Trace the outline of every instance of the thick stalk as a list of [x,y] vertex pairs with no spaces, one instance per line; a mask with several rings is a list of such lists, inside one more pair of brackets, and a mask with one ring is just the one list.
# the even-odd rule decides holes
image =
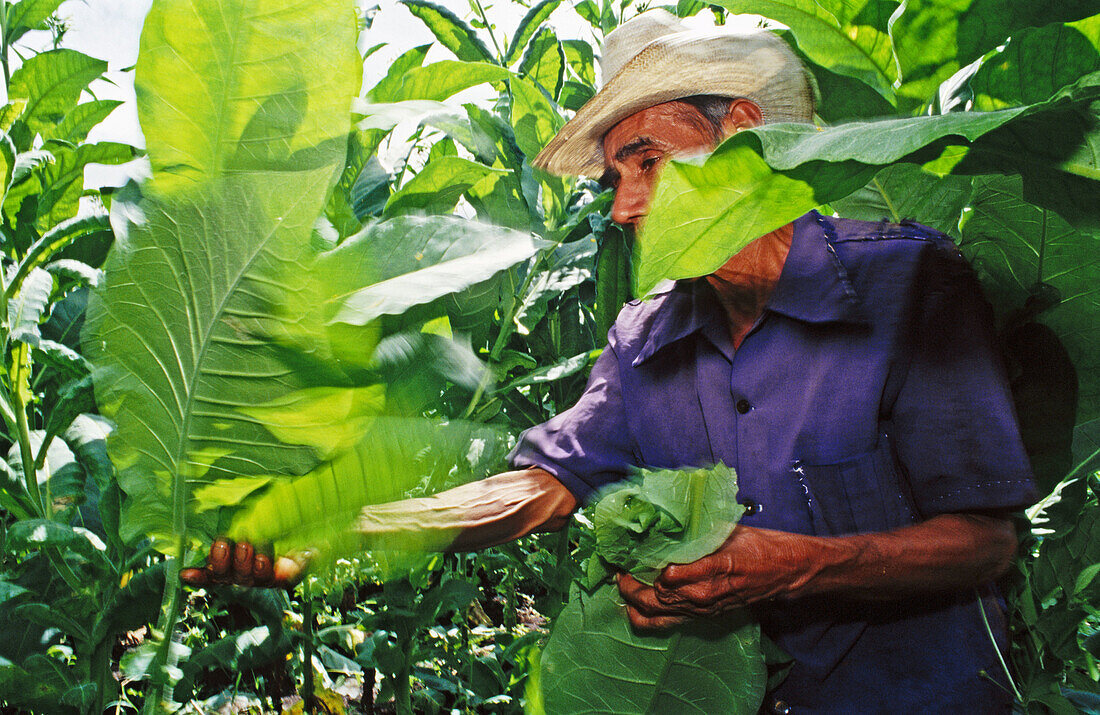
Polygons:
[[303,610],[303,634],[304,638],[303,647],[303,712],[311,715],[315,712],[314,679],[313,666],[314,644],[314,619],[312,598],[308,595],[304,595]]
[[20,456],[27,491],[34,503],[39,506],[42,514],[47,515],[51,512],[47,505],[43,503],[41,493],[39,488],[31,442],[29,426],[26,414],[27,406],[24,399],[23,388],[25,377],[22,358],[14,356],[14,353],[22,350],[26,347],[21,345],[13,351],[13,357],[19,364],[13,377],[13,405],[16,421],[16,437],[19,447]]
[[162,639],[157,649],[150,667],[151,677],[151,686],[146,698],[143,709],[144,715],[154,715],[163,711],[164,700],[168,687],[165,670],[172,647],[172,639],[179,613],[182,589],[179,578],[180,564],[184,556],[184,539],[181,535],[176,557],[170,557],[166,570],[164,593],[162,599],[161,612],[157,627]]
[[398,715],[413,715],[411,700],[411,646],[401,669],[396,675],[394,685],[394,701],[395,709]]

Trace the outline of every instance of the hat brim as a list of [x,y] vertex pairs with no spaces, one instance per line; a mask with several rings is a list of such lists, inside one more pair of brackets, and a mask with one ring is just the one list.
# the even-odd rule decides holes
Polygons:
[[813,114],[813,90],[800,62],[782,40],[767,31],[756,30],[745,32],[718,30],[707,33],[692,31],[669,34],[656,39],[623,66],[563,127],[535,158],[533,165],[554,174],[597,176],[604,172],[602,141],[605,134],[620,121],[644,109],[688,96],[707,95],[748,98],[759,106],[765,122],[810,122]]

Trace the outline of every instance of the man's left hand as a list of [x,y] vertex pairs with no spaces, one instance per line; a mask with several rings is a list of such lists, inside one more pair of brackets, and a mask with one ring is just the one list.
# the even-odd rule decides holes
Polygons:
[[940,514],[929,520],[890,531],[842,536],[810,536],[738,525],[719,550],[692,563],[667,566],[650,587],[623,573],[619,579],[619,590],[627,604],[629,621],[638,629],[667,629],[691,618],[713,616],[725,611],[776,598],[797,598],[827,593],[846,598],[875,601],[914,597],[920,594],[967,590],[998,577],[1010,566],[1017,546],[1012,520],[1000,515]]
[[737,526],[723,545],[713,553],[689,564],[675,564],[663,569],[651,588],[626,573],[619,576],[619,590],[628,607],[628,617],[635,628],[646,630],[669,628],[695,617],[715,616],[725,611],[782,596],[789,596],[815,569],[811,550],[805,547],[806,536],[744,526]]

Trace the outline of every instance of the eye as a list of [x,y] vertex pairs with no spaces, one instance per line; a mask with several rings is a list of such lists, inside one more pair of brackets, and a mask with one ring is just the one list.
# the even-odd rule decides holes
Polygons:
[[640,165],[642,171],[648,172],[658,165],[661,159],[661,155],[656,155],[645,158]]

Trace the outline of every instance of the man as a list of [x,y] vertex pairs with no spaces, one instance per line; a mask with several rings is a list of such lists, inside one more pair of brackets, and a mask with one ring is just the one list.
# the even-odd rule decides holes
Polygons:
[[[735,468],[747,514],[721,549],[693,564],[671,566],[649,587],[624,574],[619,581],[628,619],[638,629],[662,629],[734,608],[753,607],[767,632],[795,661],[784,681],[763,705],[769,712],[1001,712],[1010,707],[993,638],[1004,641],[1004,616],[990,583],[1012,560],[1016,541],[1008,514],[1036,498],[1004,380],[993,357],[990,317],[973,275],[947,239],[925,227],[844,221],[812,213],[749,244],[710,277],[679,283],[652,300],[625,306],[576,406],[522,436],[510,459],[517,470],[428,497],[364,509],[359,528],[368,537],[424,530],[453,534],[452,550],[476,549],[564,525],[579,502],[638,467],[673,468],[724,463]],[[560,174],[601,174],[616,188],[612,219],[637,229],[643,224],[656,175],[670,157],[708,152],[726,135],[769,121],[811,121],[814,101],[806,73],[783,42],[767,31],[690,31],[664,11],[650,11],[609,34],[601,61],[605,85],[540,154],[535,164]],[[250,546],[240,545],[232,568],[223,542],[210,568],[215,578],[270,579],[270,562],[253,563]],[[276,577],[286,581],[299,569],[281,560]]]

